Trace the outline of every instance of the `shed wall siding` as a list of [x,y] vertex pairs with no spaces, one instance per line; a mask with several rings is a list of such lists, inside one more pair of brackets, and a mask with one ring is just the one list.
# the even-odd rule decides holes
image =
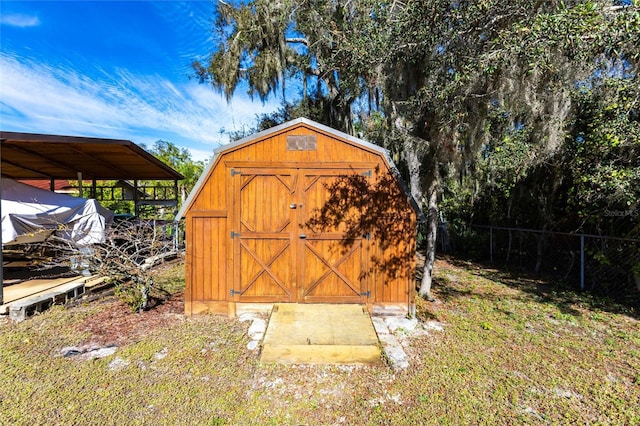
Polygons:
[[227,219],[223,212],[210,212],[211,216],[195,216],[187,217],[187,231],[190,238],[187,239],[187,256],[186,260],[187,288],[184,299],[189,302],[196,301],[219,300],[226,300],[227,269],[225,265],[228,252]]
[[374,256],[378,259],[382,259],[381,263],[384,265],[395,265],[392,267],[384,267],[374,268],[376,277],[374,284],[375,291],[373,297],[375,303],[399,303],[407,301],[413,294],[415,290],[415,285],[413,277],[414,270],[414,263],[413,258],[415,251],[415,225],[416,227],[415,215],[412,219],[413,228],[406,230],[406,237],[398,244],[386,249],[380,247],[379,241],[376,247]]
[[223,163],[221,168],[220,163],[212,169],[211,173],[207,178],[200,192],[189,210],[191,212],[206,211],[227,210],[227,182],[225,174],[226,171]]

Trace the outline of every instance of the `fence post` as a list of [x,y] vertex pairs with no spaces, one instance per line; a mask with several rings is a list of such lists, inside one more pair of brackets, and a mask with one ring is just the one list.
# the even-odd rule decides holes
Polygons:
[[489,227],[490,231],[490,263],[493,263],[493,227],[491,226]]
[[580,287],[581,291],[584,291],[585,287],[585,281],[584,283],[585,275],[585,268],[584,247],[584,234],[581,234],[580,237]]

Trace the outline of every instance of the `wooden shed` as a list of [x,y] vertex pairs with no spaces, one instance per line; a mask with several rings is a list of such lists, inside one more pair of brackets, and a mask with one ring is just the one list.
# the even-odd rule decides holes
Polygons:
[[218,149],[176,218],[186,218],[186,279],[185,314],[212,313],[235,314],[237,308],[247,304],[280,302],[303,303],[354,303],[367,305],[369,309],[399,307],[406,311],[413,302],[415,283],[413,278],[416,226],[421,212],[406,190],[386,150],[382,148],[304,118],[300,118],[243,139]]

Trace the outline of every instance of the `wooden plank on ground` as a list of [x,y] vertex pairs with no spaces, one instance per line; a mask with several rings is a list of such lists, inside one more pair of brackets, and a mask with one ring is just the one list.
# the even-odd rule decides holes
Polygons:
[[87,288],[91,288],[100,285],[104,283],[107,277],[99,276],[95,276],[97,277],[92,277],[87,279],[85,283],[85,287]]
[[47,279],[36,279],[27,281],[9,286],[3,288],[3,300],[4,304],[0,306],[0,314],[5,314],[8,312],[10,304],[19,300],[39,295],[52,290],[60,286],[70,283],[81,283],[88,279],[85,277],[65,277],[67,278]]

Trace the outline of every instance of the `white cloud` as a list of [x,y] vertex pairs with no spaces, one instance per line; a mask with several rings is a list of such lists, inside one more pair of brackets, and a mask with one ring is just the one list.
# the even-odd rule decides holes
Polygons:
[[191,155],[192,160],[197,161],[205,161],[205,162],[210,159],[213,155],[213,149],[208,151],[207,150],[189,149],[189,151]]
[[211,49],[215,47],[212,31],[212,21],[214,17],[215,1],[163,1],[151,3],[158,15],[172,32],[176,41],[176,45],[180,46],[175,58],[176,71],[185,75],[194,75],[190,65],[195,59],[203,59]]
[[264,105],[259,102],[253,102],[245,95],[235,96],[230,103],[208,86],[193,81],[173,82],[156,75],[138,75],[122,69],[113,72],[97,69],[82,74],[67,64],[46,65],[40,62],[2,53],[0,57],[0,91],[3,95],[0,101],[0,126],[3,130],[127,139],[150,146],[158,139],[170,141],[191,151],[195,160],[208,158],[214,148],[229,141],[219,130],[232,131],[254,126],[256,114],[271,112],[279,107],[276,101]]
[[8,13],[0,15],[0,24],[5,25],[22,28],[30,27],[34,27],[40,25],[40,19],[36,16],[32,16],[21,14]]

